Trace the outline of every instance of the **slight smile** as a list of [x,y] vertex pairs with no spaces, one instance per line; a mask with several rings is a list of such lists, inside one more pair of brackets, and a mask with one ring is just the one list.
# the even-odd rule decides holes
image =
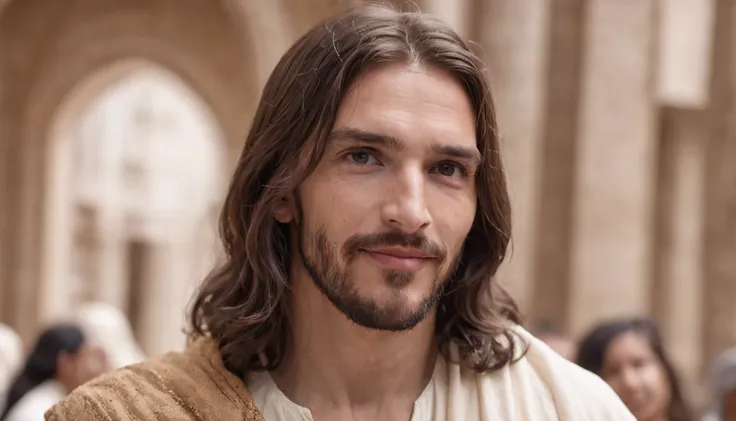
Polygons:
[[388,269],[404,271],[416,271],[420,269],[426,264],[437,257],[420,251],[415,249],[395,248],[374,248],[372,249],[366,249],[362,250],[375,261],[380,265]]

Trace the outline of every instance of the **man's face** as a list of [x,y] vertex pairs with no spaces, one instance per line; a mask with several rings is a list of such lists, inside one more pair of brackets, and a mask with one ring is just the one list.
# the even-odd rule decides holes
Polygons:
[[60,354],[57,366],[57,377],[70,391],[92,379],[105,373],[111,370],[106,352],[101,347],[93,345],[83,345],[75,354],[65,353]]
[[463,244],[474,220],[477,203],[475,176],[480,158],[476,143],[475,116],[464,88],[443,71],[407,65],[386,65],[367,72],[356,81],[340,107],[331,139],[317,169],[301,184],[290,210],[276,211],[279,222],[292,222],[303,266],[316,285],[332,304],[354,322],[367,328],[397,331],[413,328],[433,310],[442,292],[442,287],[457,266]]

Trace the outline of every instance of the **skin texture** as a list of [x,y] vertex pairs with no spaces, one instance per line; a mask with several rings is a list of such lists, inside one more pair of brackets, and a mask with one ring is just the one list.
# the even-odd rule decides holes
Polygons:
[[76,353],[72,354],[63,352],[59,355],[57,363],[57,380],[70,392],[79,386],[94,378],[107,372],[111,369],[104,350],[100,347],[87,344],[81,347]]
[[671,399],[671,394],[665,370],[649,345],[646,338],[637,332],[630,332],[621,335],[613,341],[606,351],[601,377],[612,387],[639,421],[666,421],[666,411]]
[[476,212],[477,198],[474,176],[478,165],[474,112],[462,86],[444,72],[411,64],[389,64],[371,69],[359,77],[340,106],[333,136],[320,163],[293,197],[285,198],[274,214],[278,222],[290,224],[296,244],[290,273],[293,292],[293,344],[278,372],[272,374],[279,387],[294,402],[310,409],[316,420],[392,419],[409,420],[413,403],[431,378],[437,352],[434,329],[437,297],[455,267]]

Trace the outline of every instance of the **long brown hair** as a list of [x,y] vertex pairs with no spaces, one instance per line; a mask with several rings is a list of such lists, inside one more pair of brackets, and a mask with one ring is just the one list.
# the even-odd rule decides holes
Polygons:
[[289,261],[291,252],[288,227],[274,220],[273,210],[278,201],[296,189],[320,161],[342,100],[354,80],[370,66],[399,62],[420,64],[446,70],[464,86],[477,116],[477,144],[483,158],[477,174],[478,207],[473,225],[465,242],[459,266],[447,284],[439,304],[436,329],[441,352],[449,357],[451,343],[458,347],[460,362],[480,372],[498,369],[514,360],[520,347],[511,329],[512,323],[521,323],[516,303],[492,279],[505,256],[510,239],[510,205],[500,154],[495,115],[488,83],[483,73],[482,63],[461,38],[445,24],[417,13],[404,13],[382,6],[363,6],[319,24],[297,41],[284,55],[266,83],[258,109],[230,185],[220,220],[220,232],[227,260],[207,277],[195,298],[191,310],[192,338],[211,335],[217,342],[226,366],[237,375],[256,370],[273,370],[282,362],[289,335]]

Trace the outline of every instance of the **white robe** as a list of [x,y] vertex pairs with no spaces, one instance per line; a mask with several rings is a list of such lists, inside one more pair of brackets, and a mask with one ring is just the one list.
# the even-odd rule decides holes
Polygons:
[[[528,352],[521,360],[498,371],[479,375],[456,364],[447,362],[440,356],[436,364],[433,378],[415,403],[412,421],[636,421],[623,403],[607,384],[598,377],[561,357],[546,345],[523,329],[517,328],[520,337],[529,344]],[[293,403],[280,391],[267,372],[250,374],[246,382],[258,408],[263,414],[266,421],[314,421],[309,410]]]
[[15,404],[8,415],[5,421],[43,421],[45,412],[53,406],[64,399],[67,395],[63,386],[54,380],[49,380],[32,389]]

